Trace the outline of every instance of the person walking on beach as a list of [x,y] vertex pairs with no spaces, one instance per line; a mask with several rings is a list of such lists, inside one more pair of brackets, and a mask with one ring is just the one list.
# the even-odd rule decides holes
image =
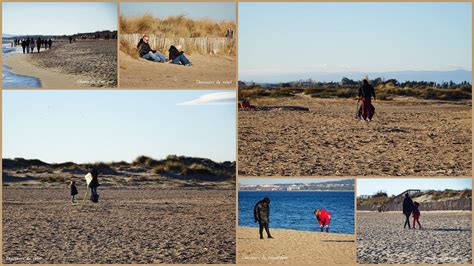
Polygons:
[[21,41],[21,45],[23,53],[24,54],[25,54],[26,42],[23,38]]
[[263,234],[263,229],[265,229],[267,236],[269,239],[273,238],[270,233],[269,228],[270,202],[270,198],[266,197],[260,201],[255,205],[254,210],[254,219],[255,223],[259,222],[259,231],[260,239],[264,239]]
[[413,212],[412,210],[413,218],[413,229],[415,229],[415,223],[418,223],[419,227],[419,229],[422,229],[422,227],[420,223],[419,219],[421,215],[420,211],[419,210],[419,203],[415,201],[413,205]]
[[75,181],[71,181],[70,186],[71,193],[71,197],[72,203],[73,203],[77,202],[75,201],[75,197],[78,193],[78,192]]
[[30,53],[33,53],[34,52],[35,44],[35,40],[32,38],[31,37],[30,44]]
[[411,229],[410,222],[410,220],[409,219],[413,211],[413,202],[408,193],[406,193],[405,196],[403,203],[403,214],[404,214],[406,218],[404,226],[405,229],[408,224],[408,228]]
[[169,58],[172,64],[180,64],[180,63],[185,66],[192,66],[191,62],[186,57],[184,53],[184,51],[179,51],[173,44],[169,49]]
[[48,42],[48,49],[51,50],[52,46],[52,39],[49,39]]
[[137,45],[138,52],[140,57],[150,61],[165,63],[166,62],[166,58],[163,54],[156,50],[153,50],[149,44],[149,37],[148,35],[144,35],[139,41]]
[[25,44],[26,46],[26,52],[29,53],[30,51],[30,40],[29,36],[26,40]]
[[69,42],[71,45],[73,38],[72,36],[69,36]]
[[91,195],[90,200],[95,203],[98,203],[99,196],[97,192],[97,187],[101,186],[100,185],[98,181],[98,171],[94,168],[93,167],[90,171],[91,177],[92,175],[92,180],[89,184],[89,187],[91,191]]
[[40,37],[38,37],[37,42],[37,51],[39,54],[40,50],[42,44],[42,41]]
[[358,105],[362,100],[362,103],[359,110],[358,111],[358,115],[359,119],[365,120],[367,121],[371,121],[373,117],[375,111],[375,107],[373,106],[371,102],[373,96],[374,101],[376,100],[375,91],[375,90],[373,86],[369,84],[368,80],[368,76],[366,76],[363,81],[363,85],[359,88],[358,97]]
[[324,209],[315,209],[314,214],[320,226],[320,231],[322,232],[324,231],[324,227],[326,227],[326,232],[329,232],[329,224],[331,220],[331,213]]

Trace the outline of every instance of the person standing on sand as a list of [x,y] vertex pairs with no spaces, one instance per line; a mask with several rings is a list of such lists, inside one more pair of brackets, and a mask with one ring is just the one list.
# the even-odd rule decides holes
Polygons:
[[52,46],[52,39],[49,39],[48,42],[48,49],[51,50]]
[[150,61],[165,63],[166,61],[166,57],[158,51],[151,48],[149,44],[149,37],[148,35],[144,35],[140,40],[138,44],[137,45],[138,52],[140,57]]
[[33,53],[34,51],[35,46],[35,42],[34,38],[31,38],[30,43],[30,53]]
[[27,53],[29,53],[30,49],[30,38],[28,37],[25,42],[26,50]]
[[90,172],[91,176],[92,176],[92,180],[89,184],[89,187],[91,191],[91,195],[90,200],[95,203],[97,203],[99,198],[99,196],[97,192],[97,187],[101,185],[99,184],[98,179],[98,171],[94,168],[92,168]]
[[368,83],[368,76],[366,76],[363,81],[363,85],[359,88],[358,97],[358,105],[361,100],[362,102],[361,106],[358,111],[358,115],[359,119],[362,119],[367,121],[371,121],[373,117],[375,111],[375,107],[372,105],[371,100],[373,96],[374,101],[376,100],[375,91],[374,87]]
[[254,210],[254,217],[255,223],[259,222],[259,231],[260,239],[264,239],[263,234],[263,229],[265,229],[267,236],[269,239],[273,238],[270,233],[269,228],[269,222],[270,208],[269,203],[270,205],[270,198],[266,197],[260,201],[255,205]]
[[419,210],[419,203],[415,201],[413,205],[413,212],[412,210],[413,216],[413,229],[415,229],[415,223],[417,222],[419,226],[419,229],[422,229],[422,227],[420,223],[419,219],[421,215],[420,211]]
[[78,193],[78,192],[75,181],[71,181],[70,186],[71,193],[71,197],[72,203],[75,203],[75,197]]
[[314,214],[320,226],[320,229],[322,233],[324,229],[324,227],[326,227],[326,232],[329,232],[329,225],[331,218],[331,213],[324,209],[315,209]]
[[23,38],[21,41],[21,45],[23,53],[24,54],[25,54],[26,42]]
[[38,37],[37,42],[37,51],[39,54],[40,50],[42,44],[42,41],[40,37]]
[[403,214],[404,214],[406,218],[404,226],[405,229],[408,224],[408,228],[411,229],[410,222],[410,220],[409,219],[412,213],[413,209],[413,202],[408,193],[406,193],[405,196],[403,203]]

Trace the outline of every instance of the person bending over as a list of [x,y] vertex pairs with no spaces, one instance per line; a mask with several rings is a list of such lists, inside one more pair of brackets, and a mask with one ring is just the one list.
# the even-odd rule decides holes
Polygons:
[[314,212],[314,214],[320,226],[321,233],[322,232],[324,231],[324,227],[326,227],[326,232],[329,232],[329,225],[331,218],[331,213],[324,209],[316,209]]

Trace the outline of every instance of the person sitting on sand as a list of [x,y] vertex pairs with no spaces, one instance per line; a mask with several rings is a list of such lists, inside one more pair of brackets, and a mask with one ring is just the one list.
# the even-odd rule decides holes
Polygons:
[[184,51],[179,51],[173,44],[169,49],[169,58],[172,64],[180,64],[180,63],[185,66],[192,66],[191,62],[188,60],[184,54]]
[[269,222],[270,208],[269,203],[270,205],[270,198],[266,197],[260,201],[255,205],[254,210],[254,217],[255,223],[259,222],[259,231],[260,239],[263,239],[263,229],[265,229],[268,238],[273,238],[270,233],[269,228]]
[[72,203],[73,203],[77,202],[75,201],[75,197],[78,193],[78,192],[75,181],[71,181],[70,183],[71,197]]
[[138,44],[137,45],[138,52],[140,57],[150,61],[165,63],[166,61],[166,57],[158,51],[151,48],[149,44],[149,37],[148,35],[144,35],[140,40]]
[[97,187],[101,185],[99,184],[98,179],[98,172],[95,168],[91,169],[90,173],[92,177],[92,181],[89,183],[89,187],[91,191],[91,195],[90,200],[95,203],[97,203],[99,198],[99,196],[97,192]]
[[411,229],[410,223],[409,219],[412,213],[413,209],[413,202],[408,193],[406,193],[405,196],[405,198],[403,202],[403,214],[404,214],[406,218],[404,226],[405,229],[408,224],[408,228]]
[[324,229],[324,227],[326,227],[326,232],[329,232],[329,225],[331,218],[331,213],[324,209],[315,209],[314,214],[320,226],[320,229],[322,233]]
[[358,117],[363,120],[370,121],[372,120],[375,111],[375,107],[371,104],[371,100],[373,96],[374,101],[376,100],[375,91],[374,87],[368,83],[368,76],[366,76],[363,81],[363,85],[359,88],[358,99],[358,104],[361,100],[362,102],[361,106],[358,112]]
[[417,222],[419,226],[419,229],[422,229],[422,227],[420,223],[419,219],[421,215],[420,211],[419,210],[419,203],[415,201],[413,205],[413,212],[412,210],[413,218],[413,229],[415,229],[415,223]]

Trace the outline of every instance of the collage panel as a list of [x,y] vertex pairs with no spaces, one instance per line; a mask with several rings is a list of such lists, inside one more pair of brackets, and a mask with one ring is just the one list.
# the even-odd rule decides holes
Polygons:
[[117,88],[117,18],[118,4],[114,2],[2,2],[2,88],[36,88],[59,89]]
[[131,2],[121,1],[120,6],[120,39],[119,66],[120,86],[126,88],[140,87],[145,88],[162,88],[169,89],[196,88],[209,89],[236,88],[237,66],[236,2]]
[[355,189],[354,178],[245,178],[239,177],[238,184],[238,217],[237,240],[237,264],[311,264],[316,262],[320,264],[350,264],[355,263],[354,198]]
[[236,91],[174,90],[122,90],[118,91],[100,90],[4,90],[2,100],[2,159],[2,205],[3,263],[78,264],[153,264],[157,263],[176,264],[236,264],[235,240],[236,224],[235,125]]
[[[239,58],[238,175],[243,176],[367,176],[375,177],[394,176],[470,176],[472,171],[472,4],[467,2],[447,3],[300,3],[285,2],[271,3],[239,2]],[[274,28],[285,34],[275,34]]]
[[363,264],[448,264],[472,264],[472,178],[384,178],[380,179],[364,178],[358,178],[357,186],[357,262]]

